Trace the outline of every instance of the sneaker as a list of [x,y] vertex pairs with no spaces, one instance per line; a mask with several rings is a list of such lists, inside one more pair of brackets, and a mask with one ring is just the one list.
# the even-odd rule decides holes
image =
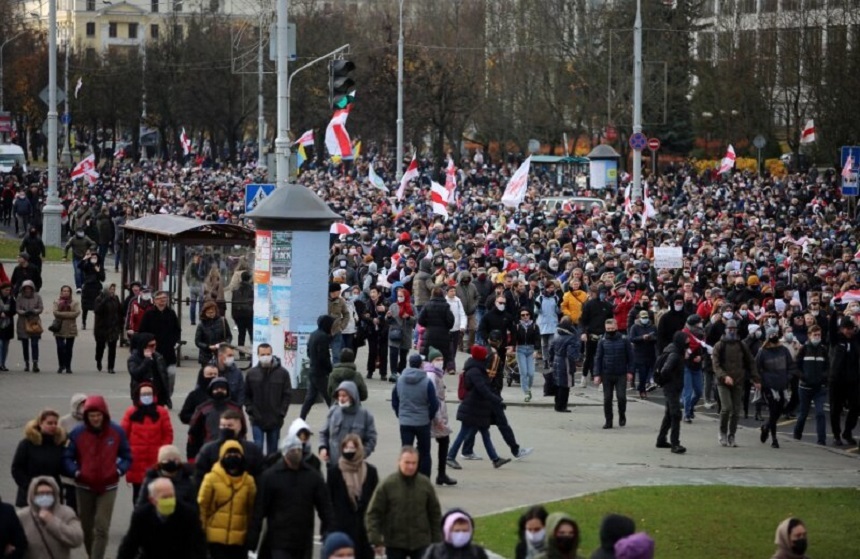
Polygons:
[[585,376],[583,375],[580,382],[580,388],[586,388],[587,386],[587,376]]
[[79,288],[76,289],[76,294],[81,294],[81,289]]
[[833,444],[835,446],[842,446],[843,444],[843,443],[840,437],[834,437]]
[[682,420],[686,423],[692,423],[692,418],[688,416],[687,416]]
[[530,390],[525,396],[524,400],[526,403],[530,402],[532,397],[531,392]]
[[667,449],[672,448],[672,445],[665,441],[657,441],[656,446],[656,448],[661,449]]
[[511,459],[505,458],[498,458],[497,460],[493,461],[493,466],[496,470],[497,469],[505,465],[506,464],[511,462]]
[[775,438],[772,442],[771,447],[776,449],[780,448],[780,446],[777,440]]
[[769,436],[769,431],[767,425],[762,425],[760,428],[761,433],[760,434],[760,439],[761,443],[765,443],[768,440]]
[[466,460],[472,460],[474,461],[483,460],[483,457],[474,453],[470,454],[464,454],[466,453],[462,454],[462,458]]
[[716,405],[716,402],[711,401],[707,401],[704,405],[704,408],[708,410],[712,410]]
[[737,446],[734,435],[729,435],[728,438],[728,446],[734,448],[738,447]]
[[463,468],[462,467],[455,459],[451,458],[447,458],[446,461],[446,465],[451,468],[456,470],[460,470]]
[[857,444],[857,442],[854,437],[850,434],[843,434],[842,438],[847,444],[852,446]]
[[718,437],[719,442],[721,446],[726,447],[728,446],[728,442],[727,435],[724,433],[720,433]]
[[671,447],[671,452],[675,454],[683,454],[686,452],[686,448],[679,444],[680,445],[675,445]]
[[451,478],[446,475],[442,476],[437,476],[436,481],[436,486],[442,486],[446,485],[451,486],[457,485],[457,481],[455,479]]
[[521,447],[517,453],[513,456],[517,460],[523,459],[533,453],[534,449],[532,448],[523,448]]
[[625,415],[621,415],[619,418],[619,422],[618,423],[620,427],[625,427],[626,425],[626,417]]
[[646,392],[652,392],[656,390],[657,390],[658,386],[655,382],[650,382],[646,387]]

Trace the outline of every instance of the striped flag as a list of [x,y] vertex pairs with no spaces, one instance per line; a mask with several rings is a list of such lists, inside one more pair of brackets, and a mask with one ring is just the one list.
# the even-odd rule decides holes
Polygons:
[[448,215],[447,207],[448,203],[448,198],[449,194],[445,187],[436,182],[431,182],[431,204],[434,214],[443,216],[447,221]]
[[633,215],[632,205],[631,198],[631,183],[628,183],[625,189],[624,200],[624,214],[629,217]]
[[183,154],[186,156],[191,153],[191,142],[185,131],[184,126],[181,131],[180,140],[183,150]]
[[313,129],[311,129],[302,134],[293,145],[298,144],[305,147],[314,145],[314,134]]
[[521,165],[509,180],[505,190],[501,199],[502,203],[506,206],[516,208],[521,204],[528,190],[528,181],[531,159],[530,155]]
[[726,153],[724,157],[721,162],[721,165],[718,171],[718,174],[728,173],[732,170],[735,164],[736,155],[732,145],[729,145]]
[[415,155],[413,155],[412,161],[404,174],[403,174],[400,185],[396,193],[397,200],[402,200],[404,196],[406,185],[411,181],[419,177],[417,160]]
[[841,172],[841,176],[846,180],[850,180],[854,166],[853,154],[849,153],[844,166]]
[[448,193],[448,204],[455,204],[457,200],[456,193],[456,169],[453,160],[449,154],[448,159],[448,165],[446,171],[445,189]]
[[811,143],[816,141],[816,131],[813,119],[809,119],[803,129],[801,133],[800,144],[806,144]]
[[353,153],[351,141],[348,133],[346,129],[346,122],[350,112],[352,105],[348,105],[346,108],[336,110],[326,130],[325,144],[330,156],[334,158],[336,156],[344,160],[353,158]]
[[74,181],[80,178],[86,178],[91,185],[95,180],[99,178],[99,174],[96,170],[95,165],[95,158],[94,154],[91,154],[79,162],[73,169],[70,175],[71,180]]
[[303,163],[307,160],[307,156],[305,148],[305,145],[300,143],[298,148],[296,152],[297,169],[301,169]]
[[373,165],[372,164],[368,166],[368,175],[367,180],[371,185],[380,190],[387,193],[388,190],[383,179],[376,173]]

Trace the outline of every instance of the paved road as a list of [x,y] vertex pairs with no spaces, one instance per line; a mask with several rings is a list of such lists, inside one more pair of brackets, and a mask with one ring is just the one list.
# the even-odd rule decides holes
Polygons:
[[[509,418],[522,445],[535,447],[534,455],[495,471],[488,461],[462,463],[465,469],[451,474],[461,482],[457,487],[439,489],[443,507],[462,506],[476,515],[626,485],[691,484],[722,484],[788,486],[856,486],[860,475],[860,460],[847,452],[786,439],[781,450],[758,443],[757,432],[744,426],[738,435],[739,449],[720,448],[716,439],[717,424],[709,413],[702,413],[693,424],[682,426],[682,441],[689,453],[679,457],[653,447],[662,412],[660,404],[630,399],[627,428],[602,431],[602,393],[594,387],[575,391],[572,398],[574,413],[558,414],[547,407],[549,401],[537,395],[532,404],[522,404],[522,393],[516,385],[505,389]],[[82,331],[75,345],[74,375],[58,376],[55,348],[50,333],[42,341],[42,374],[22,373],[21,346],[14,341],[7,364],[12,371],[0,376],[0,495],[11,501],[15,490],[9,471],[13,450],[21,437],[24,424],[46,406],[66,413],[69,396],[76,391],[105,394],[114,418],[120,416],[129,404],[125,364],[126,350],[120,350],[118,372],[115,376],[95,372],[92,330]],[[380,442],[372,460],[384,476],[394,470],[399,443],[397,426],[389,403],[391,384],[370,380],[368,407],[376,416]],[[112,558],[131,513],[131,488],[121,486],[112,526],[108,557]],[[43,295],[49,308],[61,285],[72,282],[71,264],[46,264]],[[177,408],[194,383],[196,372],[193,360],[184,360],[177,382]],[[324,409],[318,405],[312,411],[308,421],[316,428],[324,418]],[[493,439],[502,456],[510,454],[496,431]],[[186,433],[173,413],[180,449]],[[456,395],[456,377],[446,377],[450,395]],[[192,339],[193,331],[188,323],[183,326],[186,339]],[[298,406],[292,407],[287,419],[297,417]],[[456,402],[448,405],[452,419],[456,414]],[[109,273],[108,282],[119,280],[118,275]],[[363,364],[365,356],[360,352],[358,362]],[[478,452],[485,455],[479,443]]]

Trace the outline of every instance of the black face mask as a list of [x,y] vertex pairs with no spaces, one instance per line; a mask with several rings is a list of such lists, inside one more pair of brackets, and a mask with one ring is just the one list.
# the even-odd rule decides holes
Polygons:
[[573,551],[575,544],[575,536],[556,536],[556,546],[559,551],[563,553],[567,554]]
[[161,463],[160,468],[163,472],[171,474],[178,472],[181,466],[180,463],[173,461],[168,461],[170,462]]
[[343,451],[342,454],[343,457],[348,460],[351,461],[356,457],[357,452],[355,451]]
[[224,429],[220,429],[220,436],[221,440],[232,440],[237,438],[235,433],[232,429],[226,428],[222,428]]
[[227,393],[221,392],[214,392],[211,396],[214,400],[219,401],[223,401],[227,399],[228,397]]
[[801,538],[791,543],[791,550],[793,554],[800,555],[804,555],[806,550],[807,550],[808,542],[806,538]]
[[245,471],[245,459],[241,456],[230,454],[232,455],[227,455],[219,461],[226,472],[234,476],[243,474]]

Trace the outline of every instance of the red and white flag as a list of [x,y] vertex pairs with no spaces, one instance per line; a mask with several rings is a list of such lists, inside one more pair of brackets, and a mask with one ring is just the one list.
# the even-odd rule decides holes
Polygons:
[[418,178],[419,177],[417,160],[414,154],[413,157],[406,171],[402,176],[402,178],[396,194],[397,200],[402,200],[404,196],[406,186],[409,182]]
[[95,158],[94,154],[91,154],[82,160],[75,166],[70,175],[71,180],[76,180],[80,178],[86,178],[91,183],[100,177],[95,168]]
[[449,154],[446,172],[445,188],[448,193],[448,204],[456,204],[456,168],[450,155]]
[[327,127],[325,141],[329,155],[333,157],[337,156],[345,160],[353,158],[353,152],[351,140],[345,126],[352,106],[351,104],[346,107],[335,111],[331,120]]
[[727,173],[731,171],[735,165],[736,155],[732,145],[729,145],[726,153],[721,163],[718,173],[719,174]]
[[530,155],[517,170],[508,182],[507,186],[501,200],[505,206],[516,208],[521,204],[528,190],[528,178],[530,169],[531,157]]
[[644,210],[642,215],[643,219],[642,222],[642,226],[645,227],[648,219],[651,218],[653,219],[657,214],[656,209],[655,209],[649,196],[647,183],[645,183],[643,187],[643,196]]
[[841,176],[846,180],[850,180],[854,166],[853,154],[849,153],[844,166],[841,172]]
[[809,119],[803,129],[801,133],[800,144],[806,144],[811,143],[816,141],[816,132],[813,119]]
[[186,156],[190,154],[192,146],[191,147],[191,142],[185,131],[184,126],[181,131],[180,140],[183,150],[183,154]]
[[434,214],[443,216],[447,221],[448,215],[447,207],[448,203],[448,198],[449,194],[446,188],[437,182],[431,182],[431,204]]
[[311,129],[302,134],[293,144],[299,144],[306,147],[314,145],[314,134],[313,129]]
[[629,217],[633,215],[632,203],[631,198],[631,183],[628,183],[625,189],[624,200],[624,214]]

